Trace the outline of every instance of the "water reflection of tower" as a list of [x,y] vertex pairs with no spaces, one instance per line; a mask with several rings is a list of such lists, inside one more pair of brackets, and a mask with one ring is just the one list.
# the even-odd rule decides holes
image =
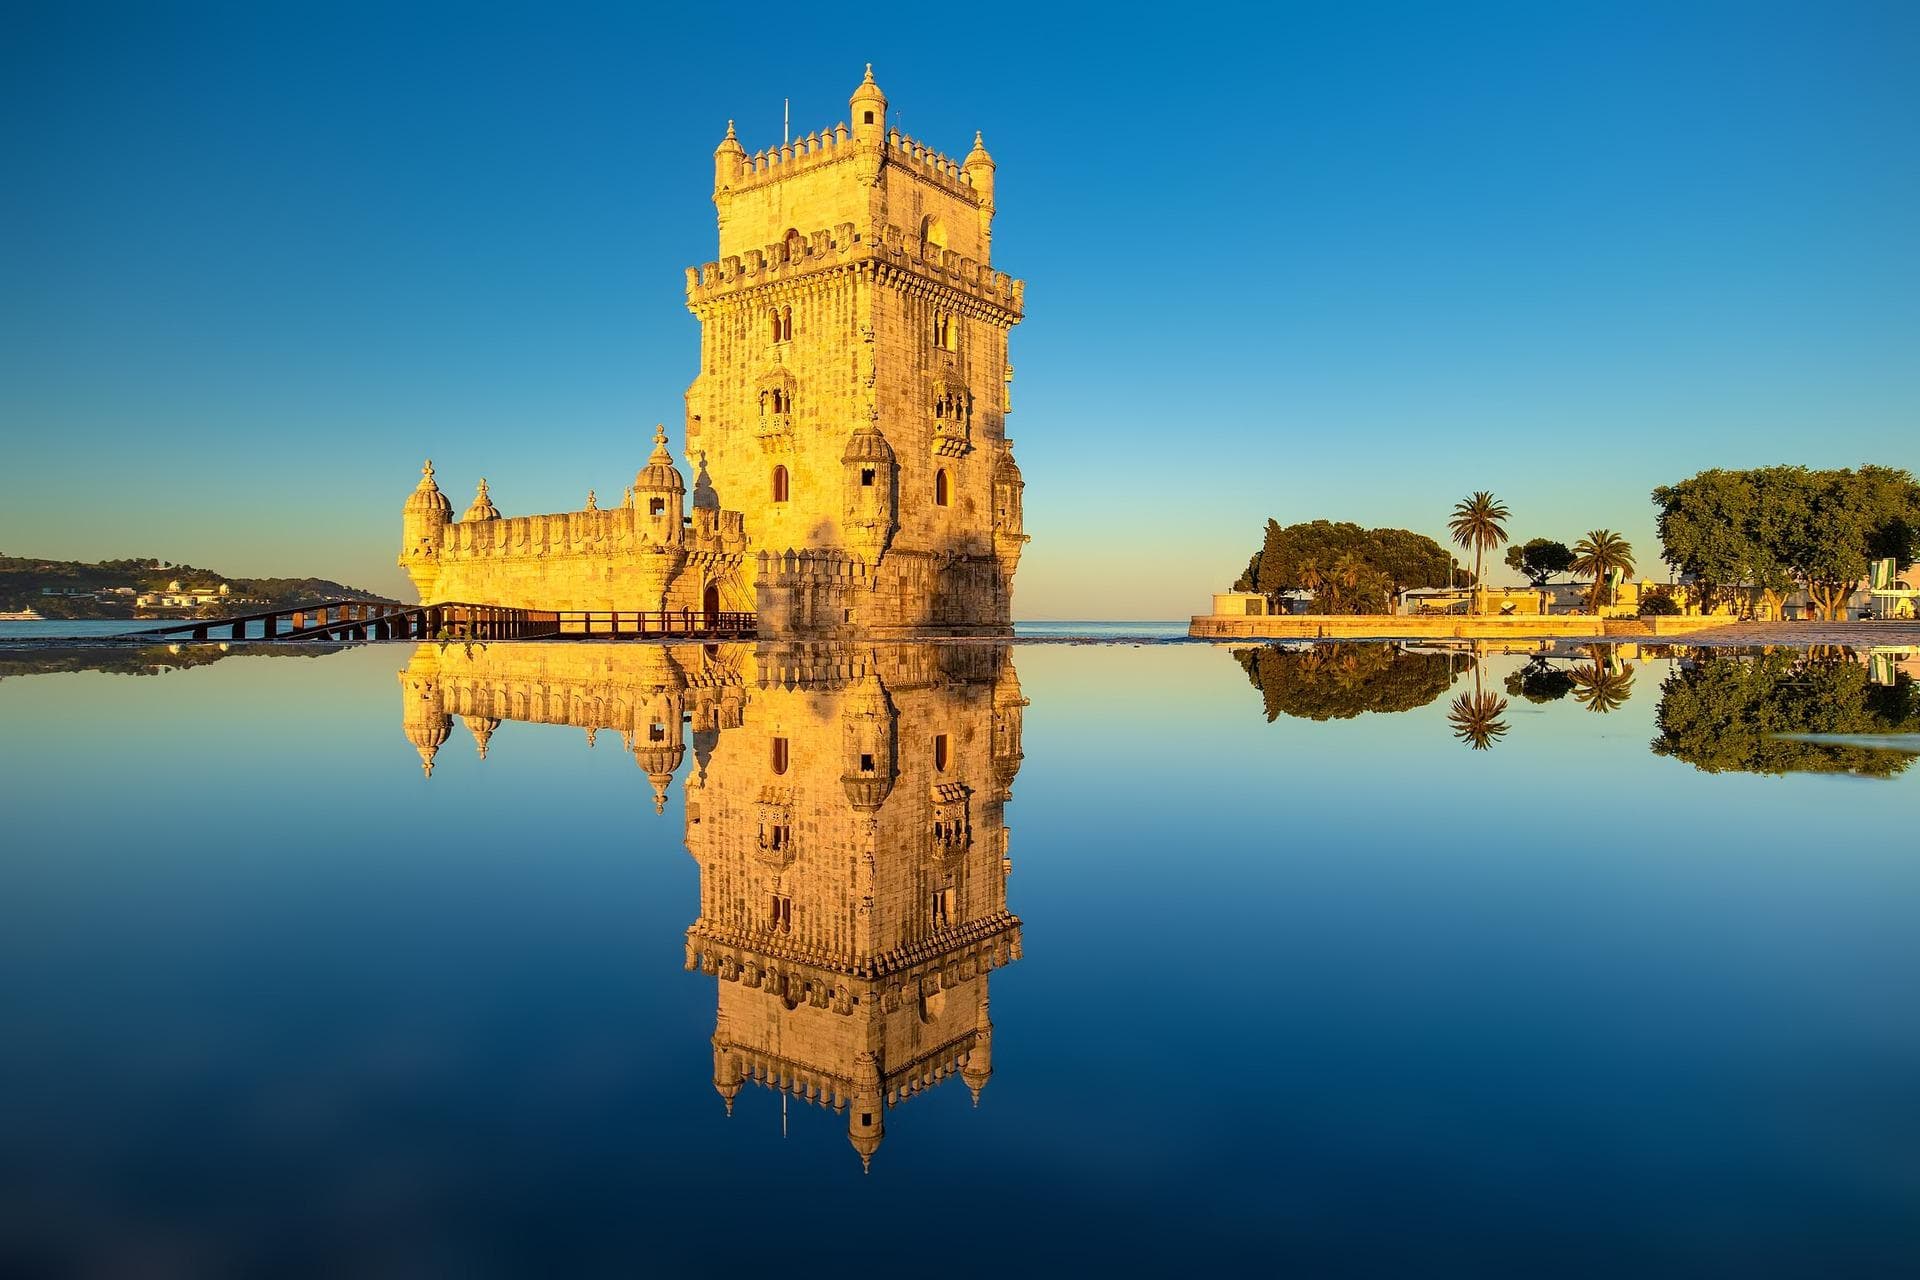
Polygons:
[[867,1165],[884,1134],[887,1111],[915,1094],[957,1074],[978,1098],[992,1070],[987,974],[1020,955],[1020,924],[1006,906],[1007,845],[1003,811],[1019,763],[1023,699],[1005,646],[900,645],[857,651],[839,647],[764,647],[740,726],[716,736],[687,780],[687,846],[701,867],[701,911],[687,935],[687,965],[718,978],[713,1080],[730,1111],[744,1083],[755,1083],[845,1114],[850,1140]]

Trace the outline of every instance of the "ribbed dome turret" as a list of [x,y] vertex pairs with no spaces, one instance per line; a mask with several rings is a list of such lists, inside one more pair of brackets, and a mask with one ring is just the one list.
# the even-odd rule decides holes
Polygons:
[[491,500],[486,479],[482,478],[478,483],[475,497],[462,518],[467,522],[496,519],[500,518],[500,512]]
[[858,111],[862,104],[876,104],[877,110],[884,111],[888,100],[875,81],[871,63],[867,63],[863,81],[855,90],[849,102],[856,110],[855,118],[859,120]]
[[963,164],[965,168],[970,169],[983,166],[989,168],[995,167],[994,162],[984,145],[981,131],[976,131],[976,136],[971,150],[965,158]]
[[435,713],[408,719],[404,729],[408,741],[415,746],[422,762],[424,776],[430,778],[438,749],[447,741],[451,731],[451,716],[443,713]]
[[724,154],[745,155],[744,148],[737,138],[734,121],[729,119],[725,136],[716,149],[716,155]]
[[495,718],[471,714],[462,716],[465,725],[475,741],[478,757],[483,760],[487,757],[490,739],[493,733],[500,726],[500,721]]
[[893,449],[879,429],[870,422],[855,429],[848,439],[841,459],[843,463],[891,463],[896,458]]
[[423,466],[422,477],[416,488],[410,495],[404,509],[410,514],[438,515],[444,519],[451,519],[452,511],[450,502],[439,488],[435,480],[435,473],[431,461],[427,460]]
[[684,481],[674,464],[667,447],[664,425],[656,427],[654,447],[646,465],[636,474],[635,492],[685,494]]

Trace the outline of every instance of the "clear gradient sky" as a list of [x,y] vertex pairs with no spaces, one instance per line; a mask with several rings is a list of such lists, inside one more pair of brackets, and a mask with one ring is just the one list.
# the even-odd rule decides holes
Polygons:
[[1029,281],[1009,428],[1027,479],[1029,548],[1015,592],[1019,617],[1184,616],[1239,571],[1267,516],[1403,525],[1443,537],[1446,508],[1468,489],[1491,487],[1512,506],[1517,538],[1621,529],[1657,572],[1648,489],[1708,465],[1920,463],[1920,4],[1458,3],[963,9],[725,6],[736,18],[635,4],[67,3],[9,5],[0,78],[0,552],[74,558],[153,554],[241,574],[314,574],[398,592],[399,507],[430,454],[457,509],[483,473],[508,514],[578,508],[589,486],[617,499],[664,420],[677,444],[698,344],[681,271],[714,255],[710,152],[733,117],[749,150],[778,141],[784,97],[800,133],[838,121],[869,59],[904,131],[957,155],[980,127],[999,165],[995,265]]

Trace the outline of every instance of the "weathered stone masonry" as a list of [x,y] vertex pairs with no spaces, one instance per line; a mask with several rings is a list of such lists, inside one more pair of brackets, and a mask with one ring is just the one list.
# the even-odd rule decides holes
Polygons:
[[959,163],[888,128],[887,101],[869,74],[851,98],[852,121],[749,156],[730,126],[714,157],[719,258],[687,272],[687,304],[702,326],[701,370],[686,393],[686,456],[694,481],[690,497],[659,433],[653,455],[619,508],[502,520],[483,491],[459,522],[428,471],[407,507],[402,561],[427,600],[460,600],[544,608],[756,610],[763,635],[1007,630],[1013,578],[1024,543],[1021,477],[1005,432],[1012,376],[1007,336],[1023,315],[1023,284],[990,267],[995,165],[980,139]]

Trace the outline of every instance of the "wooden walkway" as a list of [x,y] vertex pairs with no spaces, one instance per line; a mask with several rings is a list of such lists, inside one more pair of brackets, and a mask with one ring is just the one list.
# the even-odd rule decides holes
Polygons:
[[453,602],[411,606],[379,601],[336,600],[219,619],[188,620],[131,634],[148,639],[354,641],[366,640],[483,641],[626,638],[742,639],[755,636],[755,615],[750,612],[679,610],[655,611],[592,611],[542,610]]

